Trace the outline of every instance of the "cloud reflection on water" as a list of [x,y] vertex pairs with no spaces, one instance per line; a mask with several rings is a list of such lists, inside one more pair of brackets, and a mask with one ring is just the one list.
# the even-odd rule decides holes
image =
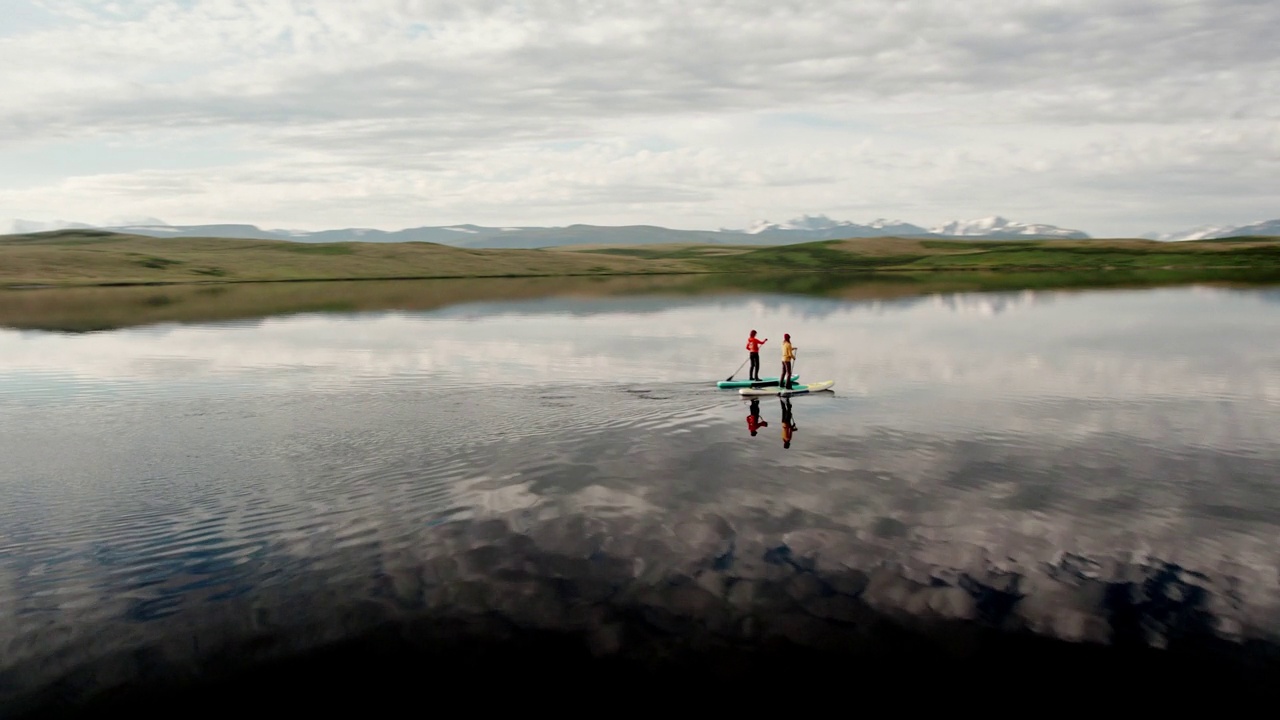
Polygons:
[[[0,330],[0,387],[11,389],[35,374],[83,383],[166,382],[252,376],[252,387],[277,382],[283,387],[339,388],[367,382],[533,383],[702,383],[728,374],[744,359],[740,348],[747,329],[755,327],[774,341],[762,353],[763,369],[772,372],[782,332],[790,332],[799,351],[798,368],[809,380],[834,379],[843,392],[884,393],[943,382],[982,393],[1058,392],[1065,397],[1099,396],[1112,399],[1153,394],[1279,398],[1275,356],[1278,313],[1239,294],[1207,294],[1175,290],[1113,293],[1023,293],[941,296],[898,302],[849,303],[799,298],[745,298],[742,302],[582,301],[559,300],[506,306],[495,304],[416,314],[390,312],[351,316],[307,315],[242,324],[195,326],[172,325],[75,336]],[[1218,351],[1224,341],[1233,345],[1231,358]]]
[[[374,599],[380,613],[501,611],[533,622],[566,617],[576,605],[555,594],[569,581],[581,592],[599,582],[664,613],[776,610],[785,624],[853,602],[923,617],[976,617],[983,594],[1015,577],[1024,596],[1009,615],[1043,633],[1068,639],[1105,639],[1111,620],[1101,594],[1144,583],[1168,561],[1184,568],[1169,594],[1203,588],[1200,604],[1224,638],[1273,637],[1280,632],[1280,595],[1273,549],[1280,540],[1280,495],[1276,489],[1280,313],[1246,295],[1155,292],[1063,294],[993,312],[957,313],[959,303],[845,304],[795,299],[681,303],[630,314],[625,302],[583,305],[602,311],[568,316],[514,307],[465,320],[436,313],[303,316],[249,324],[159,327],[88,335],[0,334],[5,509],[0,536],[0,629],[11,664],[27,658],[34,678],[58,649],[153,647],[314,621],[338,636],[347,625],[326,626],[353,598]],[[742,427],[749,403],[711,385],[739,363],[748,325],[773,340],[790,331],[801,349],[799,371],[809,380],[834,377],[837,393],[792,401],[798,432],[784,451],[777,398],[761,400],[767,431],[752,439]],[[107,404],[56,394],[46,377],[70,377],[88,388],[117,389]],[[849,591],[826,595],[797,588],[809,571]],[[662,595],[666,579],[698,587]]]

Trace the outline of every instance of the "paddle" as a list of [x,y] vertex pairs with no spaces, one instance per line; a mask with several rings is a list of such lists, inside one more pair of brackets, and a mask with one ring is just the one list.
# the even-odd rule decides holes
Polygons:
[[743,361],[742,365],[740,365],[738,369],[733,372],[729,377],[725,379],[725,383],[726,382],[732,381],[733,377],[737,374],[750,358],[749,356],[748,359]]

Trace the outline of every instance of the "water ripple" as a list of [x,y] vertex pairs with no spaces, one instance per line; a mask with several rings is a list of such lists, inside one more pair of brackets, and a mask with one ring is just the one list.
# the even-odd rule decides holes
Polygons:
[[[336,332],[315,317],[252,340],[213,326],[183,335],[209,362],[185,362],[173,347],[157,358],[152,339],[135,355],[115,337],[109,365],[42,371],[0,364],[0,493],[0,703],[75,671],[86,687],[130,675],[126,658],[159,657],[170,667],[195,668],[217,648],[233,657],[261,657],[430,620],[576,633],[599,656],[626,656],[679,639],[742,651],[767,637],[809,646],[860,642],[851,629],[890,620],[924,632],[945,623],[1020,631],[1065,642],[1167,647],[1187,637],[1220,643],[1275,642],[1280,635],[1280,571],[1273,551],[1280,539],[1278,396],[1263,371],[1277,367],[1265,332],[1240,341],[1253,356],[1209,347],[1231,371],[1142,355],[1151,372],[1139,372],[1132,359],[1059,345],[1057,358],[1030,371],[991,348],[1025,344],[1032,326],[906,337],[855,313],[840,332],[866,340],[869,321],[884,342],[861,342],[832,394],[758,402],[763,428],[750,435],[750,402],[707,381],[663,380],[667,365],[624,357],[614,369],[561,371],[558,352],[607,359],[583,333],[568,333],[543,359],[534,338],[551,328],[497,324],[446,346],[450,354],[478,346],[497,383],[455,361],[449,373],[431,365],[431,342],[403,344],[404,324],[381,336],[371,315],[362,341],[313,343],[294,331]],[[600,334],[627,349],[645,323],[626,315],[623,335]],[[1114,314],[1089,309],[1087,327],[1109,323]],[[845,337],[826,325],[811,328],[814,337]],[[797,426],[784,448],[783,411]]]

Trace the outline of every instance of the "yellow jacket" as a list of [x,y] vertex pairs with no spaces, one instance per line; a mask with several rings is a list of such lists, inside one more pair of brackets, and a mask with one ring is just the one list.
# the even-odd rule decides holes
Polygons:
[[785,341],[782,345],[782,362],[790,362],[795,360],[795,352],[792,345],[789,341]]

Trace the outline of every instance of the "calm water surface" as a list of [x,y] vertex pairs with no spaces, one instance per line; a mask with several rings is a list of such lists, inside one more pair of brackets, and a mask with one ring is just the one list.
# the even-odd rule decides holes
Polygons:
[[[1280,291],[1183,289],[954,295],[863,303],[770,295],[539,300],[468,304],[427,312],[298,315],[220,324],[163,325],[85,334],[0,330],[0,697],[7,703],[71,675],[80,693],[126,681],[144,668],[189,666],[246,638],[274,637],[273,652],[304,648],[412,617],[501,615],[515,626],[579,631],[597,657],[627,653],[637,632],[619,619],[618,607],[642,608],[653,634],[703,633],[737,643],[771,636],[819,645],[871,613],[918,625],[953,620],[1079,642],[1164,646],[1189,632],[1234,643],[1280,636]],[[776,376],[782,334],[791,333],[803,381],[835,380],[835,392],[757,403],[764,427],[748,431],[749,401],[713,385],[740,365],[748,329],[766,336],[763,373]],[[789,447],[783,444],[783,412],[796,424]]]

